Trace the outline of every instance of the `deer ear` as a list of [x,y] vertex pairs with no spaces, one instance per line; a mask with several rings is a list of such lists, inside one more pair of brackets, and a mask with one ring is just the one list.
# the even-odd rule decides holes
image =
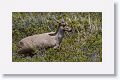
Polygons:
[[65,22],[63,16],[61,22]]

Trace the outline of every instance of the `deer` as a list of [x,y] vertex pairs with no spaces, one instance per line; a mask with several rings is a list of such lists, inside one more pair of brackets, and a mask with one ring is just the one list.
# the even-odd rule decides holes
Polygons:
[[72,30],[73,29],[69,27],[67,21],[66,23],[62,17],[62,20],[60,21],[55,18],[53,19],[58,23],[58,27],[56,32],[51,32],[39,34],[34,34],[36,35],[29,36],[20,40],[18,44],[19,48],[18,53],[20,54],[24,54],[32,52],[34,49],[43,49],[46,48],[44,49],[50,48],[54,48],[55,49],[59,48],[60,45],[64,37],[64,34],[67,30],[67,32],[71,32]]

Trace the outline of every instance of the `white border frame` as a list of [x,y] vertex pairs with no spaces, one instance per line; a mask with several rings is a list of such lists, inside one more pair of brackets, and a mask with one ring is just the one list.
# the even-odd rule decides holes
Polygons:
[[[112,0],[68,0],[41,0],[37,1],[33,0],[11,0],[13,1],[7,0],[3,0],[5,1],[0,2],[1,7],[0,8],[0,19],[1,23],[0,30],[0,38],[1,36],[0,45],[1,43],[0,50],[0,73],[7,74],[114,74],[114,5]],[[12,62],[12,19],[12,12],[102,12],[102,62]]]

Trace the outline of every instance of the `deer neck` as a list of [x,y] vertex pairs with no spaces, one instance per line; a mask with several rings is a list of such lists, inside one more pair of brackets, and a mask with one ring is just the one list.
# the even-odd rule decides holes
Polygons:
[[58,43],[60,44],[64,36],[64,30],[59,27],[56,33],[55,37]]

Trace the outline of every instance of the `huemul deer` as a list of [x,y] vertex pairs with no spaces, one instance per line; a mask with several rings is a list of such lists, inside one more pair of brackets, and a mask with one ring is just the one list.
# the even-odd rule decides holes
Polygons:
[[67,22],[65,22],[63,18],[61,19],[63,20],[59,21],[55,18],[54,19],[58,24],[58,28],[56,32],[52,32],[40,34],[32,35],[34,36],[29,36],[25,38],[24,37],[21,41],[20,40],[18,45],[19,47],[18,53],[27,53],[33,51],[35,49],[52,48],[56,48],[55,49],[59,47],[61,42],[62,42],[62,40],[64,36],[64,32],[66,31],[70,32],[72,29],[69,27],[68,26]]

